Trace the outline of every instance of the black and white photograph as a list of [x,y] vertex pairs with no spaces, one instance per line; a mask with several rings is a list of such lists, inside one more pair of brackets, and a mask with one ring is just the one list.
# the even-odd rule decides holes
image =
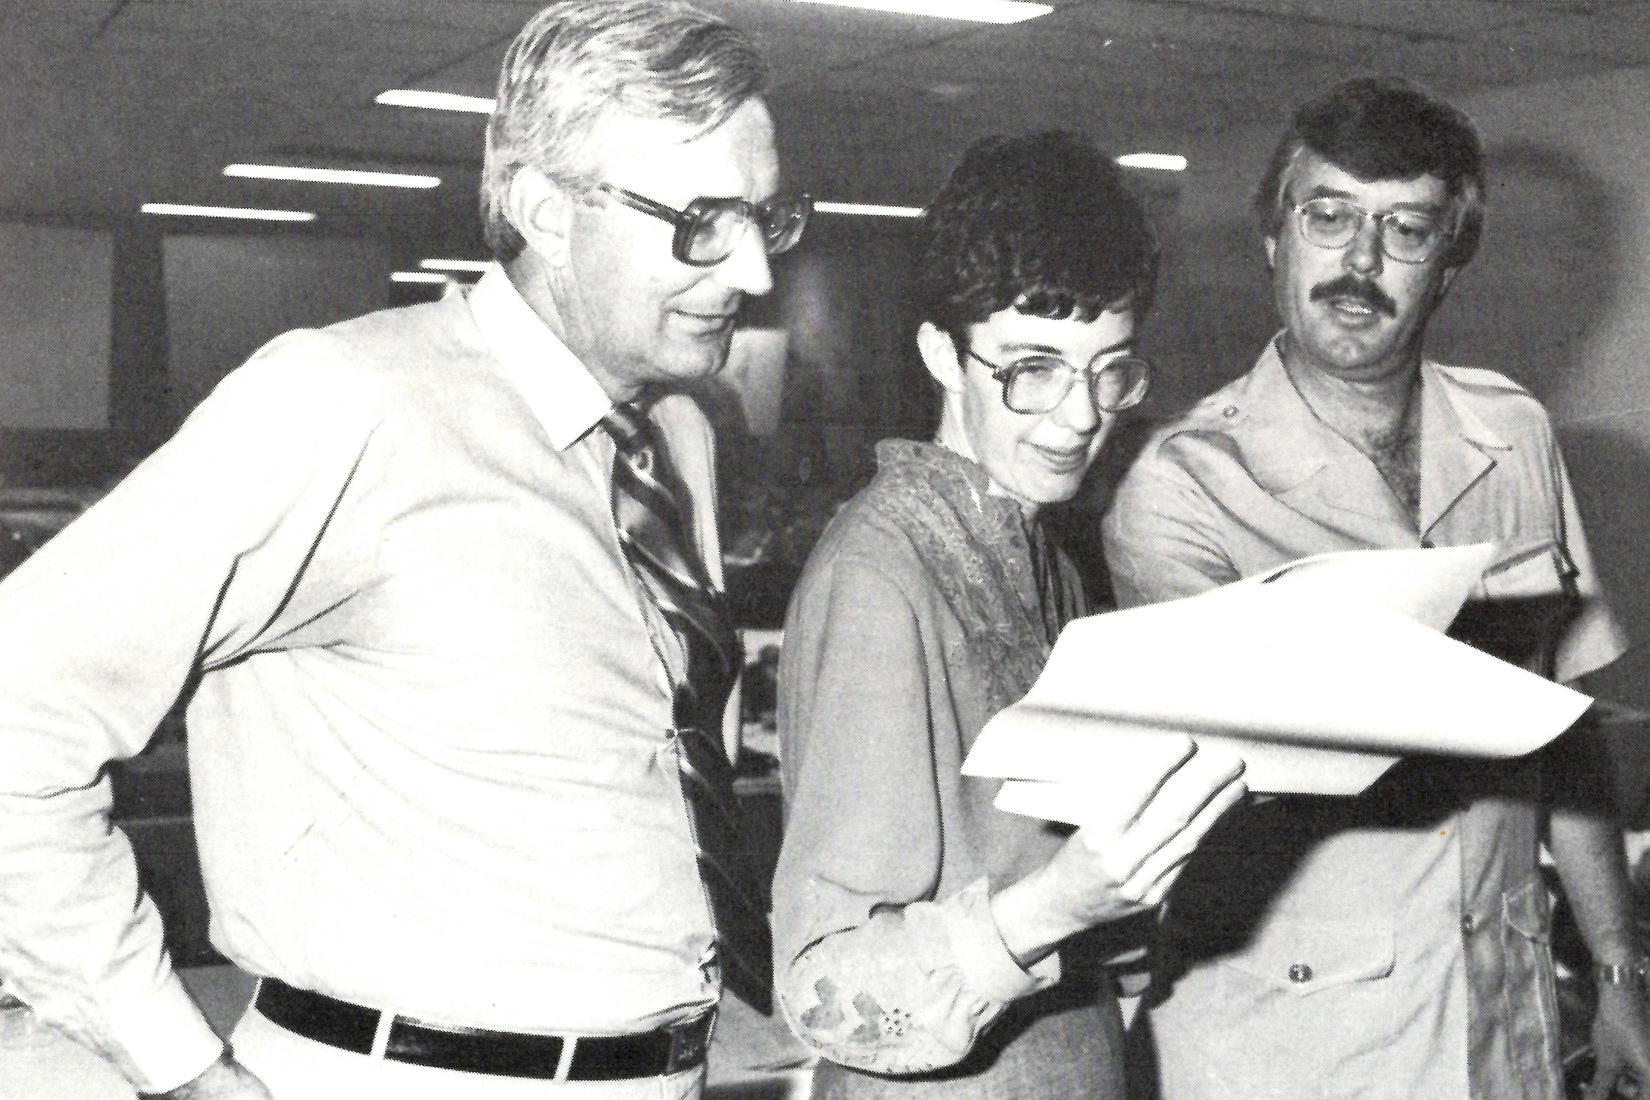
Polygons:
[[0,1100],[1609,1100],[1650,1094],[1650,1],[1607,0],[0,0]]

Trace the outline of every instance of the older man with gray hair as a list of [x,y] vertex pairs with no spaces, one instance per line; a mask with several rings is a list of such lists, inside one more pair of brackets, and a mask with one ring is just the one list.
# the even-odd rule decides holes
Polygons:
[[[781,197],[763,61],[740,31],[677,0],[570,0],[542,10],[507,51],[488,139],[483,195],[488,239],[499,261],[468,294],[280,337],[231,374],[163,448],[0,588],[0,974],[36,1014],[111,1059],[141,1091],[179,1098],[475,1097],[690,1097],[701,1093],[706,1044],[723,985],[762,1005],[770,987],[765,888],[739,856],[721,717],[738,658],[721,590],[708,423],[676,388],[722,368],[742,300],[771,289],[770,257],[794,245],[808,219],[808,199]],[[186,693],[196,821],[216,947],[262,981],[253,1006],[225,1048],[174,976],[123,834],[110,830],[106,762],[138,752],[181,691]]]

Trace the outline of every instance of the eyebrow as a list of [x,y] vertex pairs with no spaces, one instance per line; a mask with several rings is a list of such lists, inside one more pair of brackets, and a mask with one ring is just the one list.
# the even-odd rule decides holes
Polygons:
[[[1320,184],[1312,188],[1307,194],[1305,201],[1316,198],[1338,198],[1362,206],[1359,197],[1347,191]],[[1411,210],[1436,215],[1441,214],[1447,210],[1449,205],[1447,201],[1443,204],[1427,202],[1398,202],[1386,209],[1392,210]]]
[[[1045,354],[1058,358],[1065,358],[1064,350],[1050,345],[1025,342],[1010,342],[999,345],[1003,354],[1016,354],[1028,352]],[[1132,335],[1124,339],[1100,350],[1088,359],[1091,363],[1102,356],[1122,351],[1130,350],[1136,346],[1139,337]]]

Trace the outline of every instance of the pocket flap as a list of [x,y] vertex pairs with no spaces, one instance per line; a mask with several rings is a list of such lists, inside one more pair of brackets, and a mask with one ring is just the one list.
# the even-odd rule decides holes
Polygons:
[[1503,555],[1482,573],[1482,591],[1490,600],[1530,598],[1564,594],[1566,576],[1573,576],[1574,570],[1561,546],[1551,539],[1527,544]]
[[1395,966],[1395,932],[1390,928],[1371,927],[1363,923],[1335,921],[1301,921],[1284,923],[1276,921],[1260,931],[1248,945],[1222,960],[1227,964],[1278,989],[1288,990],[1302,996],[1351,983],[1389,977]]

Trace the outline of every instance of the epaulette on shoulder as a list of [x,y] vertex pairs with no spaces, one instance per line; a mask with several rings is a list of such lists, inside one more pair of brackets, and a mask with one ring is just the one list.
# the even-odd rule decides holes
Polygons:
[[1181,434],[1208,431],[1227,431],[1246,419],[1246,403],[1231,393],[1228,387],[1203,397],[1190,407],[1165,422],[1153,432],[1154,438],[1165,439]]
[[1434,363],[1431,365],[1455,384],[1467,389],[1521,396],[1533,401],[1537,400],[1526,388],[1500,372],[1485,368],[1467,367]]

